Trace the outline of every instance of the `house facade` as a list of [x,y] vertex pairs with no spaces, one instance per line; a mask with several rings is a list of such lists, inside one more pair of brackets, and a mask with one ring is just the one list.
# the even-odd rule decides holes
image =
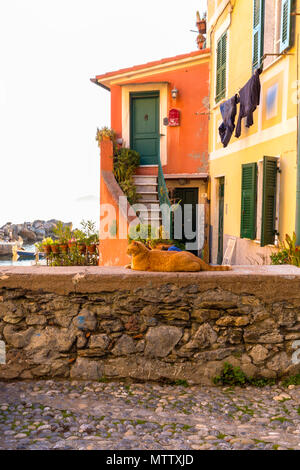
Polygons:
[[[299,17],[300,3],[292,0],[212,0],[208,2],[207,25],[207,45],[211,50],[210,75],[209,167],[211,184],[211,262],[221,264],[227,247],[231,246],[231,264],[264,264],[269,262],[269,256],[286,234],[292,235],[295,230],[300,245],[299,165],[298,112],[299,92]],[[226,147],[219,130],[224,120],[220,108],[229,110],[227,101],[235,97],[244,103],[245,86],[254,73],[258,74],[261,88],[259,103],[253,113],[253,124],[244,117],[241,122],[241,133],[239,137],[235,136],[236,127]],[[237,125],[241,102],[238,106],[234,125]]]
[[209,218],[208,193],[208,167],[209,71],[210,52],[207,48],[186,54],[140,65],[96,76],[92,81],[111,93],[111,128],[116,132],[118,145],[138,151],[140,155],[140,165],[134,178],[141,202],[146,208],[135,214],[128,205],[120,207],[119,199],[122,193],[113,175],[112,143],[104,141],[100,144],[101,153],[100,164],[101,168],[100,197],[101,207],[108,203],[115,206],[116,216],[112,215],[108,223],[107,213],[102,213],[100,220],[100,229],[106,224],[109,230],[115,220],[115,231],[113,236],[100,238],[100,265],[123,265],[130,261],[126,254],[127,238],[124,234],[136,215],[143,221],[161,223],[161,206],[165,201],[170,206],[176,207],[180,206],[182,215],[182,232],[176,238],[182,239],[188,249],[208,260]]

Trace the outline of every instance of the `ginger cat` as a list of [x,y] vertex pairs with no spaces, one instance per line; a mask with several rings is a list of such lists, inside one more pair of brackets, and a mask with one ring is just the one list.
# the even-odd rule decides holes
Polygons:
[[191,253],[185,251],[179,252],[173,252],[148,249],[143,243],[137,241],[133,241],[128,245],[127,252],[128,255],[132,256],[131,265],[127,265],[126,268],[130,268],[134,270],[145,271],[174,272],[186,272],[209,271],[224,271],[231,270],[231,267],[227,266],[211,266],[207,264],[199,258]]

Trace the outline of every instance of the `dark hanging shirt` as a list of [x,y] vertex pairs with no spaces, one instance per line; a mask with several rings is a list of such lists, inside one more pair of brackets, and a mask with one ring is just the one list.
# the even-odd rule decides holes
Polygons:
[[230,140],[235,127],[235,120],[237,109],[237,104],[239,101],[238,95],[234,95],[234,96],[225,102],[220,105],[220,109],[223,120],[222,124],[219,127],[219,133],[223,146],[226,147]]
[[259,68],[255,72],[243,88],[239,91],[240,101],[240,109],[235,135],[236,137],[240,137],[241,133],[241,124],[242,118],[246,117],[246,127],[249,127],[253,125],[253,113],[260,102],[260,92],[261,88],[259,76],[263,69]]

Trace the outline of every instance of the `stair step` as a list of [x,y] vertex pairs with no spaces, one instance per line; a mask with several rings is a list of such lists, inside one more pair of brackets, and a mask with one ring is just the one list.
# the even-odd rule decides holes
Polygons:
[[139,216],[140,220],[145,221],[149,224],[156,223],[157,223],[158,228],[161,224],[161,218],[159,217],[143,217],[143,215],[141,215]]
[[153,210],[160,210],[160,205],[158,200],[146,199],[142,199],[144,200],[140,200],[136,203],[142,205],[142,206],[146,206],[148,203],[150,208],[150,205],[153,206]]
[[154,206],[154,211],[156,211],[160,210],[159,202],[157,201],[149,200],[151,201],[144,200],[140,201],[136,204],[142,204],[144,206],[149,210],[151,210],[151,207]]
[[156,176],[140,175],[134,175],[134,179],[135,183],[155,184],[157,185],[157,178]]
[[149,210],[150,211],[144,210],[142,211],[137,211],[138,216],[145,217],[149,219],[153,219],[151,218],[157,219],[161,219],[161,215],[160,211],[154,211],[156,212]]
[[139,184],[135,184],[138,195],[140,193],[149,193],[147,192],[153,193],[157,193],[157,185],[148,185],[143,183],[141,184],[137,183]]
[[146,202],[159,203],[158,196],[158,194],[157,193],[153,193],[147,192],[149,193],[138,193],[139,198],[139,202],[144,203]]

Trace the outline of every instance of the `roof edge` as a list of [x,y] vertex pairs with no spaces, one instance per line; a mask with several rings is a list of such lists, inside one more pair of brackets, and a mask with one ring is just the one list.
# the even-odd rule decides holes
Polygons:
[[96,78],[90,78],[90,81],[96,85],[100,86],[101,87],[110,92],[111,91],[110,88],[104,85],[99,82],[98,82]]
[[120,69],[100,75],[96,75],[95,79],[90,79],[95,83],[100,84],[99,80],[103,80],[105,81],[111,79],[115,76],[122,75],[122,74],[131,72],[133,73],[142,70],[157,66],[165,66],[169,63],[179,61],[190,58],[192,60],[196,58],[201,58],[202,55],[204,58],[210,54],[210,50],[208,47],[207,49],[199,50],[188,53],[166,58],[141,64],[126,68]]

